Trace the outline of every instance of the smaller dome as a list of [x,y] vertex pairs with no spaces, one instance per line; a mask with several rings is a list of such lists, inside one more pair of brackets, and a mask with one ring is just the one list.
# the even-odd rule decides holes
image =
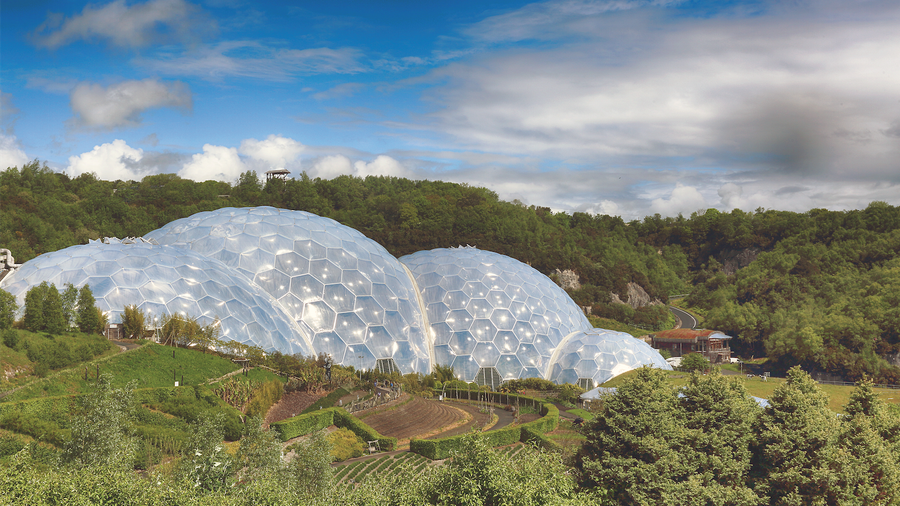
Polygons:
[[3,280],[2,286],[17,298],[21,307],[28,289],[45,281],[62,290],[68,282],[79,288],[89,284],[99,310],[108,311],[110,323],[119,322],[125,306],[135,305],[153,318],[175,313],[197,318],[200,325],[207,325],[219,317],[221,328],[220,338],[258,346],[267,351],[279,350],[290,353],[311,354],[312,347],[299,328],[270,296],[220,262],[186,249],[113,239],[105,243],[97,241],[41,255],[25,263],[14,273]]
[[646,343],[626,333],[595,328],[574,333],[561,345],[558,353],[551,364],[549,379],[558,384],[571,383],[588,390],[600,385],[617,376],[636,368],[646,365],[666,370],[673,369],[654,348]]

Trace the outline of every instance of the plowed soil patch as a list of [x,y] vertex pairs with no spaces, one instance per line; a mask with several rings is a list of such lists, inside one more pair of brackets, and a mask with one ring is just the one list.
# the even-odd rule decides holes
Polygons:
[[305,392],[295,391],[282,396],[281,400],[269,409],[265,418],[265,423],[269,424],[295,416],[301,413],[305,409],[322,397],[321,395],[316,395]]
[[465,415],[458,410],[439,402],[427,400],[416,396],[410,402],[391,410],[365,417],[363,421],[383,435],[403,440],[411,438],[418,435],[432,433],[440,428],[448,426],[463,419]]

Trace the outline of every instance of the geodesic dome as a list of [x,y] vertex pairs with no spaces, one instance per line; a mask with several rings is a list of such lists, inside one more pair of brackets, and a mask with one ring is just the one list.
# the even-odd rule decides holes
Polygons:
[[309,354],[312,348],[300,329],[269,295],[259,289],[242,276],[234,274],[222,263],[185,249],[139,242],[129,244],[113,239],[108,243],[97,241],[41,255],[27,262],[2,281],[3,288],[16,296],[21,307],[28,289],[45,281],[61,289],[69,282],[79,288],[85,284],[90,286],[98,308],[109,313],[110,322],[120,321],[124,307],[133,304],[153,317],[176,313],[196,318],[204,326],[220,318],[221,338],[259,346],[265,350]]
[[252,208],[225,208],[209,212],[203,212],[175,221],[145,235],[145,239],[162,244],[186,248],[222,262],[247,277],[275,298],[301,328],[310,335],[315,353],[326,352],[338,363],[365,369],[430,373],[432,355],[413,282],[400,262],[377,243],[355,230],[330,219],[301,211],[282,210],[269,207]]
[[621,374],[645,365],[667,370],[673,369],[658,352],[646,343],[626,333],[595,328],[574,334],[562,344],[550,368],[549,379],[559,384],[570,383],[580,386],[586,390],[590,390]]
[[499,386],[500,381],[532,377],[546,378],[550,358],[556,348],[569,333],[592,328],[581,310],[561,288],[535,269],[510,257],[469,247],[418,252],[399,258],[413,273],[421,294],[434,345],[435,363],[452,366],[462,380]]

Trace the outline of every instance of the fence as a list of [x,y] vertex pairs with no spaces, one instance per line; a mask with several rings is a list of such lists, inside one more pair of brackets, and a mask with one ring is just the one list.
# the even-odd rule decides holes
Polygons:
[[[856,386],[855,382],[838,381],[816,380],[819,384],[833,385],[840,386]],[[872,384],[873,388],[892,389],[900,389],[900,385],[894,384]]]

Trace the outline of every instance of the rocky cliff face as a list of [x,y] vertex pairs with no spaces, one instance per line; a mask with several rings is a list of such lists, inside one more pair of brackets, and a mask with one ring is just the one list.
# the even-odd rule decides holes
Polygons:
[[639,285],[633,282],[629,282],[627,285],[626,294],[626,301],[623,301],[618,294],[610,292],[611,300],[612,303],[628,304],[630,306],[634,309],[651,305],[664,304],[656,298],[652,300],[645,290]]
[[732,275],[738,270],[747,266],[754,261],[761,250],[753,248],[739,250],[728,250],[724,251],[720,254],[718,259],[723,266],[723,272],[727,275]]
[[565,270],[555,269],[556,281],[559,286],[565,290],[579,290],[581,287],[578,275],[572,270]]

